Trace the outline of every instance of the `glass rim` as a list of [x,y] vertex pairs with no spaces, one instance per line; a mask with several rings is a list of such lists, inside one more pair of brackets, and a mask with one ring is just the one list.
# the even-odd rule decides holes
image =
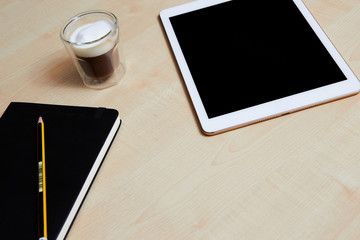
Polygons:
[[[92,10],[88,11],[82,12],[74,16],[67,21],[63,26],[60,32],[60,36],[63,41],[68,43],[72,45],[76,45],[78,46],[92,44],[102,40],[111,34],[118,26],[118,21],[116,16],[112,13],[108,11],[104,10]],[[77,20],[83,17],[92,14],[103,14],[109,16],[113,19],[114,27],[108,32],[103,36],[99,38],[92,41],[79,43],[80,42],[75,42],[71,41],[65,37],[64,33],[68,26],[69,26]]]

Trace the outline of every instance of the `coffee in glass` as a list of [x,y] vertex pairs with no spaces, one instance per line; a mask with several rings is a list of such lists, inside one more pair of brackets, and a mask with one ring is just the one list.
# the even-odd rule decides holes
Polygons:
[[75,16],[66,23],[63,28],[60,35],[67,50],[71,56],[76,67],[82,79],[86,86],[97,89],[103,89],[114,85],[118,83],[125,73],[125,64],[120,43],[119,30],[116,16],[110,12],[104,11],[88,11]]

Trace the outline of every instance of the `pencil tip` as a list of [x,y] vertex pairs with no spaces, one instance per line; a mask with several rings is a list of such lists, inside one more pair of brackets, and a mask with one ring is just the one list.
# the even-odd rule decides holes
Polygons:
[[39,116],[38,123],[43,123],[43,120],[41,116]]

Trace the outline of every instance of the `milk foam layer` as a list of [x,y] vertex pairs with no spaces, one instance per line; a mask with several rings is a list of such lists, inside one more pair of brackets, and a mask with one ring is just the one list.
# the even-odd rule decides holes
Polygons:
[[116,28],[114,31],[116,32],[102,39],[100,39],[111,31],[113,27],[113,23],[109,21],[105,20],[100,20],[77,28],[71,35],[70,38],[70,42],[77,43],[72,45],[75,53],[79,57],[95,57],[103,54],[111,50],[114,46],[116,42],[118,32]]

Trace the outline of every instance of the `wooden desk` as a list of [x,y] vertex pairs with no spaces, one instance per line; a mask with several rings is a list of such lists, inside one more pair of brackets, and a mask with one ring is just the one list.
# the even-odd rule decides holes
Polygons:
[[[0,115],[11,101],[23,101],[58,104],[94,106],[104,106],[118,109],[123,120],[123,124],[85,201],[68,235],[68,240],[129,239],[206,239],[210,240],[243,239],[360,239],[360,95],[215,136],[209,137],[202,135],[180,74],[158,17],[160,10],[183,3],[190,0],[153,0],[141,1],[127,0],[105,1],[96,0],[22,1],[0,1]],[[115,87],[99,91],[86,88],[81,81],[59,38],[59,31],[64,22],[77,13],[92,9],[102,9],[109,10],[118,15],[127,64],[127,72],[123,81]],[[360,2],[355,0],[335,1],[306,0],[307,5],[355,73],[360,76]]]

